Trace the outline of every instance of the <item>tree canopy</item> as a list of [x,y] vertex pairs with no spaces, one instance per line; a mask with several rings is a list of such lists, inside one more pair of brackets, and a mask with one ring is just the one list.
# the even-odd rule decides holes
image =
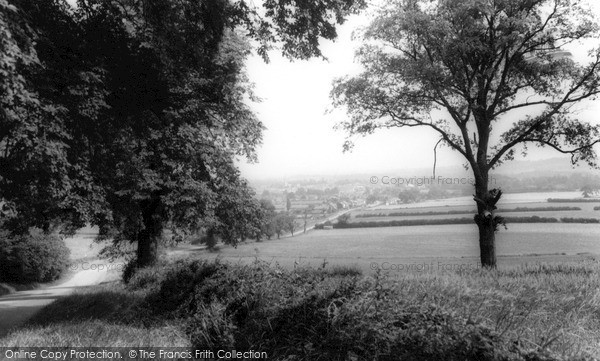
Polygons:
[[[514,146],[521,143],[534,143],[573,152],[575,160],[582,159],[595,165],[595,155],[590,145],[598,135],[598,127],[581,123],[570,111],[568,105],[598,95],[598,70],[600,55],[596,50],[593,62],[581,67],[568,57],[555,57],[555,51],[580,39],[598,36],[598,27],[592,14],[581,7],[578,1],[560,0],[527,1],[523,0],[466,1],[444,0],[430,2],[401,0],[388,2],[362,36],[366,43],[356,55],[366,70],[359,77],[339,80],[332,94],[337,105],[347,105],[351,119],[342,125],[351,134],[370,133],[379,128],[425,126],[438,133],[443,142],[463,155],[475,170],[482,166],[491,168],[513,155]],[[499,142],[488,148],[490,129],[495,122],[511,122],[514,109],[527,108],[532,111],[498,136]],[[443,110],[448,116],[443,119],[434,119],[430,112],[435,109]]]
[[256,148],[261,142],[263,126],[248,105],[256,99],[243,65],[256,43],[258,52],[267,58],[267,50],[278,44],[286,56],[304,58],[320,55],[319,38],[335,38],[335,26],[361,3],[353,0],[330,0],[322,2],[266,1],[261,11],[242,1],[210,0],[109,1],[78,0],[76,8],[61,0],[1,0],[0,4],[2,27],[0,72],[2,82],[0,132],[0,196],[7,207],[5,226],[19,233],[35,225],[47,231],[59,226],[72,230],[89,223],[100,226],[101,236],[119,242],[126,240],[138,243],[138,262],[142,265],[154,262],[158,242],[165,227],[181,233],[206,229],[231,244],[255,234],[262,223],[257,217],[260,205],[234,165],[235,157],[256,160]]
[[[560,50],[585,38],[598,39],[599,27],[592,13],[576,0],[394,0],[385,3],[376,14],[373,21],[362,33],[363,44],[356,56],[365,69],[360,75],[337,80],[332,91],[333,104],[347,108],[349,118],[340,125],[350,136],[372,134],[376,129],[426,127],[432,130],[441,143],[460,153],[474,174],[478,207],[477,224],[485,224],[487,235],[503,220],[492,215],[501,192],[487,189],[489,170],[514,157],[516,151],[526,152],[529,145],[549,147],[572,155],[572,162],[583,161],[592,166],[598,165],[594,147],[600,140],[600,127],[581,120],[571,106],[585,99],[594,99],[600,91],[600,53],[597,48],[590,53],[592,61],[582,66]],[[482,263],[495,265],[495,255],[482,258]],[[480,238],[493,245],[493,239],[480,233]]]

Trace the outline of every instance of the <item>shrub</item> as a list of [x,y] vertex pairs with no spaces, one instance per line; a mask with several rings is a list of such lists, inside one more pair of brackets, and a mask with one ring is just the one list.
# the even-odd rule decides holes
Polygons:
[[201,304],[200,309],[191,316],[186,323],[185,330],[194,346],[200,349],[235,349],[235,341],[234,337],[235,327],[231,322],[229,317],[225,313],[225,306],[217,302],[206,305]]
[[384,277],[358,278],[359,272],[353,268],[314,268],[298,267],[291,271],[258,262],[252,265],[244,266],[194,261],[170,265],[157,294],[149,299],[151,307],[163,309],[163,297],[170,297],[170,301],[180,305],[178,311],[169,315],[180,318],[194,348],[199,349],[213,348],[264,351],[274,360],[381,360],[469,360],[473,361],[530,360],[558,360],[551,356],[539,358],[542,354],[517,346],[514,340],[486,326],[462,317],[448,308],[428,303],[416,305],[403,301],[403,290],[397,289]]
[[[156,291],[149,296],[149,300],[154,310],[160,313],[167,313],[177,311],[189,312],[190,304],[194,295],[195,286],[204,284],[206,280],[218,271],[226,266],[219,263],[209,263],[205,261],[188,261],[180,260],[172,264],[159,266],[163,269],[157,274],[161,274],[159,286]],[[215,286],[215,293],[220,289],[224,289],[222,284]],[[145,272],[152,272],[150,270]]]
[[347,213],[340,215],[337,219],[337,223],[340,224],[347,224],[349,221],[351,217],[349,213]]
[[133,291],[140,290],[149,290],[156,291],[158,287],[164,279],[167,268],[168,270],[168,265],[165,261],[161,260],[152,266],[141,268],[137,268],[137,263],[135,258],[132,258],[127,264],[123,271],[122,278],[128,289]]
[[[353,222],[345,224],[334,224],[333,228],[364,228],[385,227],[408,226],[433,225],[466,224],[472,224],[474,219],[464,217],[462,218],[451,218],[429,219],[415,219],[401,220],[379,221],[367,221]],[[523,216],[521,217],[504,217],[505,223],[557,223],[558,219],[551,217],[527,216]],[[571,222],[574,223],[590,223],[590,221],[576,221],[578,220],[583,220],[578,218]]]
[[314,228],[317,229],[324,229],[324,227],[328,226],[332,226],[333,223],[329,220],[326,221],[322,223],[319,223],[315,224]]
[[570,199],[556,198],[548,198],[546,202],[553,203],[581,203],[596,202],[600,202],[600,199],[596,198],[597,199],[574,198]]
[[565,217],[561,218],[561,221],[565,223],[600,223],[600,220],[595,218],[578,218]]
[[[407,211],[383,213],[367,213],[357,214],[354,218],[365,218],[388,217],[397,217],[420,216],[450,215],[473,214],[478,212],[475,210],[451,210],[447,211],[423,211],[417,212]],[[582,209],[579,207],[561,206],[559,207],[518,207],[510,209],[498,209],[496,213],[523,212],[534,212],[557,211],[578,211]],[[600,209],[600,207],[594,207],[596,208]]]
[[416,216],[423,216],[446,215],[473,214],[476,213],[476,210],[450,210],[448,211],[421,211],[417,212],[411,211],[393,212],[387,213],[365,213],[356,215],[355,218],[364,218],[387,217]]
[[34,230],[25,235],[11,236],[4,231],[0,236],[0,281],[20,283],[43,282],[49,282],[58,279],[67,268],[70,261],[69,259],[70,251],[59,236],[51,234],[45,234],[38,230]]
[[132,279],[137,272],[137,259],[135,258],[131,258],[126,264],[123,270],[122,277],[122,279],[125,284],[129,284],[131,279]]
[[564,206],[560,206],[558,207],[517,207],[513,209],[500,209],[497,211],[501,213],[504,212],[533,212],[556,211],[579,211],[582,209],[579,207]]
[[383,227],[408,226],[431,225],[461,224],[469,224],[473,223],[473,218],[453,218],[451,219],[419,219],[401,220],[379,221],[367,221],[355,222],[344,224],[334,224],[333,228],[360,228]]
[[355,276],[357,277],[362,275],[362,270],[356,265],[335,265],[330,268],[323,271],[329,276],[344,276],[342,277],[351,276]]
[[528,216],[527,216],[523,217],[504,217],[505,222],[508,223],[557,223],[558,219],[551,217]]

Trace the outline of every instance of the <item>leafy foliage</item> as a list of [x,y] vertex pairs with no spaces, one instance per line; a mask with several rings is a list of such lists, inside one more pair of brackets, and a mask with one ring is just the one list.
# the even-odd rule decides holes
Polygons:
[[[334,104],[347,106],[352,118],[340,125],[351,134],[368,134],[379,128],[425,126],[437,132],[444,143],[462,154],[474,171],[489,169],[497,165],[510,149],[523,142],[560,148],[571,145],[575,160],[580,159],[595,164],[591,146],[598,137],[598,129],[569,117],[569,105],[597,95],[599,91],[598,74],[599,56],[586,66],[578,65],[570,59],[556,55],[556,49],[580,39],[598,36],[598,27],[592,15],[573,1],[565,0],[526,1],[512,0],[490,2],[445,0],[430,3],[398,0],[386,4],[363,34],[365,44],[357,54],[366,71],[357,77],[338,80],[332,93]],[[508,113],[520,108],[541,109],[536,116],[528,116],[501,135],[497,145],[489,144],[492,123],[509,120]],[[443,110],[445,117],[438,120],[430,116],[433,109]],[[545,15],[544,6],[553,10]],[[488,155],[489,150],[496,152]]]
[[48,282],[53,281],[59,278],[67,268],[70,262],[69,255],[69,250],[58,236],[44,234],[39,230],[33,230],[31,234],[15,236],[11,236],[4,230],[0,236],[0,281],[7,282],[23,283],[40,282]]
[[581,191],[584,198],[588,198],[592,195],[594,195],[596,194],[600,191],[600,187],[594,185],[587,184],[581,188]]
[[275,234],[275,219],[276,215],[275,211],[275,207],[271,201],[266,199],[260,199],[260,210],[262,214],[262,219],[263,221],[261,225],[259,238],[265,237],[270,240]]
[[291,1],[265,2],[263,12],[243,1],[210,0],[194,1],[117,1],[79,0],[74,8],[63,0],[1,0],[0,74],[2,82],[0,125],[0,193],[7,225],[14,233],[24,233],[29,227],[37,226],[48,232],[61,225],[67,233],[88,223],[100,226],[101,237],[113,239],[116,244],[126,241],[137,242],[139,264],[153,263],[156,259],[158,242],[165,228],[170,228],[179,240],[183,234],[205,231],[233,244],[248,237],[259,237],[262,220],[258,201],[233,164],[236,157],[244,157],[250,161],[256,160],[255,148],[261,143],[263,126],[247,104],[257,100],[244,70],[244,62],[251,53],[250,39],[257,40],[263,57],[273,44],[281,44],[284,55],[301,58],[320,55],[318,48],[320,37],[335,38],[335,26],[363,3],[355,0],[331,0],[315,3]]
[[[401,276],[394,281],[379,273],[363,278],[354,268],[311,268],[299,267],[289,270],[259,262],[249,265],[237,265],[189,260],[138,270],[127,287],[130,291],[145,294],[149,306],[143,317],[150,318],[157,314],[183,323],[194,347],[199,349],[216,348],[263,351],[274,360],[478,360],[558,360],[563,359],[545,347],[532,348],[521,343],[524,339],[509,337],[503,328],[510,328],[517,334],[522,331],[522,324],[516,325],[530,301],[519,299],[525,291],[521,284],[509,297],[501,293],[505,283],[489,282],[502,276],[515,283],[515,279],[524,277],[523,272],[515,274],[488,274],[484,272],[475,276],[425,275],[415,277]],[[571,274],[581,276],[582,269],[572,270],[549,267],[545,270],[529,269],[533,277],[549,277],[550,272],[565,278]],[[484,325],[484,318],[476,316],[481,307],[494,311],[489,316],[492,323],[497,319],[496,327]],[[489,293],[471,289],[478,282],[499,289]],[[497,307],[499,301],[510,305],[511,309]],[[596,274],[587,272],[582,276],[593,280]],[[536,307],[546,307],[547,303],[535,302]],[[450,303],[465,306],[452,310]],[[592,304],[583,307],[593,313]]]
[[[25,234],[29,226],[37,226],[47,231],[51,230],[53,220],[61,220],[65,218],[62,210],[75,206],[68,195],[72,185],[68,176],[72,170],[69,166],[66,152],[69,135],[64,127],[66,108],[47,99],[47,79],[39,75],[48,59],[40,58],[40,52],[50,54],[54,49],[47,46],[46,38],[38,31],[49,22],[55,21],[58,38],[65,35],[64,40],[73,39],[68,35],[69,21],[65,20],[57,6],[49,6],[48,2],[35,3],[24,1],[1,1],[0,6],[1,37],[0,65],[0,100],[1,104],[0,123],[0,197],[7,202],[6,207],[9,212],[3,212],[5,217],[11,219],[6,225],[19,233]],[[44,23],[34,24],[28,21],[29,9],[44,13]],[[62,85],[60,76],[53,80]],[[34,80],[40,80],[39,87],[34,84]],[[68,62],[63,62],[60,66],[65,66]],[[76,219],[72,219],[76,223],[81,223]]]
[[[370,134],[378,129],[424,127],[432,130],[440,138],[435,146],[443,144],[460,153],[473,172],[478,213],[475,220],[479,228],[482,263],[493,268],[496,263],[494,233],[503,220],[493,214],[502,191],[488,188],[489,171],[507,160],[512,160],[517,149],[526,153],[528,145],[548,147],[570,155],[572,162],[583,161],[592,166],[597,166],[594,145],[600,142],[600,126],[583,122],[572,109],[573,105],[583,100],[595,98],[600,92],[600,50],[596,49],[590,53],[592,60],[587,66],[576,63],[562,52],[560,48],[586,38],[598,38],[599,26],[593,15],[575,0],[502,0],[498,1],[462,0],[396,0],[385,3],[377,12],[372,23],[361,33],[364,44],[356,54],[365,70],[360,75],[337,80],[331,93],[333,104],[347,109],[350,118],[339,125],[349,136]],[[505,132],[499,134],[492,131],[499,128]],[[351,148],[352,143],[348,141],[345,149]]]

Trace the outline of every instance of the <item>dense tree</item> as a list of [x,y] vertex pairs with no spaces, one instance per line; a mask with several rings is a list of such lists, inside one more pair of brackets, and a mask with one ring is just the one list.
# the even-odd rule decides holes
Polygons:
[[345,213],[337,217],[337,223],[341,225],[346,225],[350,222],[351,218],[351,217],[350,213]]
[[292,207],[291,198],[294,198],[293,193],[286,193],[286,211],[289,213]]
[[[315,206],[314,204],[310,204],[304,209],[303,216],[303,233],[306,233],[307,229],[308,220],[309,214],[311,214],[314,212]],[[310,218],[312,219],[312,215]]]
[[596,186],[598,185],[586,184],[581,188],[582,196],[585,198],[589,198],[593,195],[598,194],[599,190],[600,192],[600,187]]
[[298,227],[298,223],[294,215],[289,213],[286,213],[284,217],[284,230],[290,232],[291,236],[294,236],[294,234]]
[[260,232],[259,241],[262,237],[266,237],[267,239],[271,239],[275,233],[275,218],[276,216],[275,207],[271,201],[264,198],[260,200],[261,223],[260,228]]
[[423,197],[420,192],[417,188],[412,187],[406,189],[399,192],[398,196],[399,200],[403,203],[414,203],[420,201]]
[[495,232],[502,219],[494,213],[502,192],[497,189],[489,189],[489,171],[504,161],[513,159],[516,151],[526,152],[528,145],[545,146],[572,155],[572,162],[584,161],[595,167],[596,157],[593,147],[599,140],[599,127],[580,121],[572,107],[577,102],[595,97],[600,90],[600,52],[593,50],[590,64],[580,65],[559,50],[581,39],[598,37],[598,26],[592,14],[576,0],[395,0],[386,3],[363,33],[364,44],[357,55],[365,70],[361,75],[337,81],[332,92],[335,105],[346,107],[351,117],[341,125],[350,134],[369,134],[380,128],[427,127],[440,137],[438,141],[463,155],[475,178],[476,223],[479,229],[479,242],[482,265],[496,267]]
[[366,204],[373,204],[377,202],[378,201],[378,197],[377,196],[373,194],[369,194],[366,198]]
[[[62,210],[74,206],[68,195],[71,185],[67,176],[72,170],[66,158],[66,143],[70,137],[65,128],[66,109],[40,94],[48,80],[40,74],[45,59],[40,60],[37,53],[48,48],[45,39],[38,31],[41,24],[30,24],[28,17],[21,5],[34,6],[33,2],[16,2],[1,0],[0,5],[0,197],[5,204],[3,215],[7,226],[17,233],[26,233],[28,226],[37,226],[47,231],[52,228],[53,220],[61,220],[64,215]],[[58,7],[53,4],[43,8],[46,18],[41,20],[55,23],[57,34],[64,33],[66,39],[70,39],[71,24]],[[39,88],[31,83],[35,80],[39,82]]]
[[266,58],[267,50],[278,43],[286,56],[301,58],[321,55],[318,47],[320,37],[335,38],[335,26],[361,3],[351,0],[332,0],[321,3],[286,1],[265,1],[263,10],[255,9],[244,1],[207,0],[151,1],[128,0],[118,1],[80,0],[74,9],[63,0],[0,0],[2,108],[0,115],[0,197],[10,209],[10,227],[18,233],[34,225],[48,231],[58,223],[72,230],[88,222],[99,225],[102,237],[138,243],[138,265],[152,264],[157,256],[157,245],[166,227],[178,233],[202,231],[232,244],[259,233],[259,204],[232,162],[236,156],[255,160],[255,148],[261,141],[262,125],[248,107],[247,100],[255,100],[250,83],[244,73],[244,61],[251,52],[249,38],[259,42],[258,52]]
[[283,233],[285,229],[285,224],[286,224],[284,212],[281,212],[277,214],[276,215],[273,222],[274,232],[274,233],[277,237],[277,239],[281,239],[280,238]]
[[278,239],[279,239],[284,232],[290,232],[293,237],[296,228],[297,230],[298,225],[295,218],[292,214],[288,212],[283,211],[278,213],[275,217],[274,226],[274,231]]

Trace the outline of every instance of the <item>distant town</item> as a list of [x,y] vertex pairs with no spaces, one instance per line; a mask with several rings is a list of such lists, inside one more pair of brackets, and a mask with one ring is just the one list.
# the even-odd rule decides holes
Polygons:
[[[269,201],[274,207],[276,212],[286,212],[298,220],[313,223],[346,210],[362,207],[381,205],[396,205],[411,204],[421,201],[473,195],[473,181],[460,171],[444,169],[437,175],[428,174],[416,175],[415,170],[407,171],[404,175],[399,171],[381,173],[377,175],[362,174],[341,176],[296,177],[285,180],[270,180],[250,181],[256,192],[257,198]],[[597,171],[587,170],[573,170],[565,167],[563,161],[553,159],[547,161],[519,162],[508,171],[495,174],[489,179],[494,187],[499,187],[510,193],[577,191],[591,195],[600,191],[600,175]]]

